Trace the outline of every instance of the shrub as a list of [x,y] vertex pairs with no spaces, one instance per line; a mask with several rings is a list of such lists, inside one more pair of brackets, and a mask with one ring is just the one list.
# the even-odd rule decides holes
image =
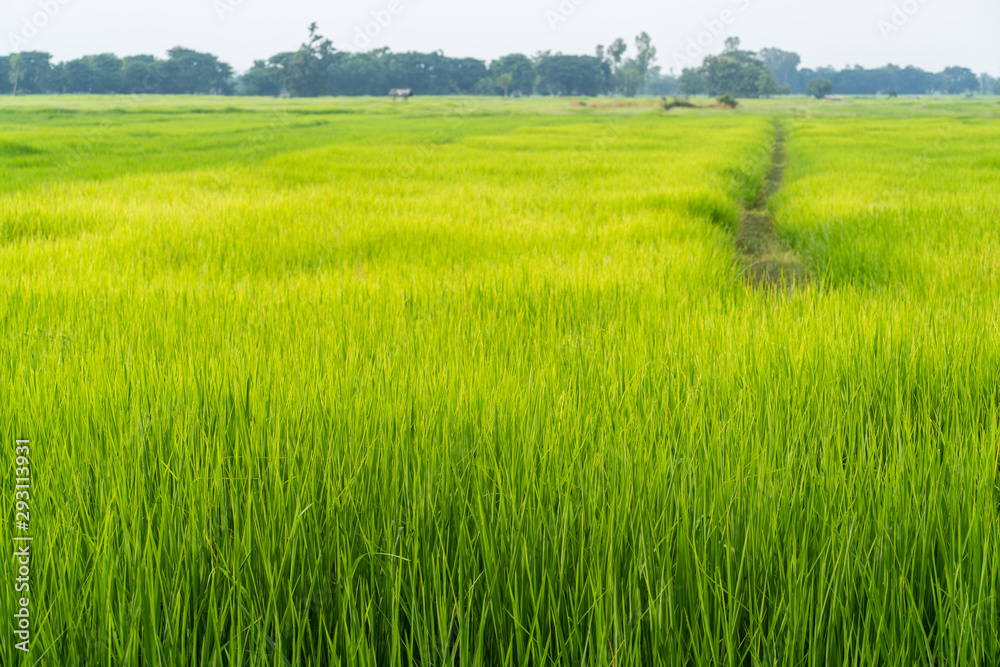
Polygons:
[[674,96],[672,101],[668,102],[665,96],[660,99],[665,112],[677,107],[693,108],[697,106],[686,98],[684,99]]

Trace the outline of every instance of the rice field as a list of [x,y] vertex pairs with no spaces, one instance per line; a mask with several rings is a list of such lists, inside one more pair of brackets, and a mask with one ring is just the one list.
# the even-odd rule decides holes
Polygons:
[[[758,102],[730,111],[572,105],[565,99],[266,100],[26,97],[0,102],[0,409],[7,476],[1,507],[14,534],[14,439],[31,439],[31,652],[25,656],[7,639],[0,646],[3,665],[871,665],[1000,663],[1000,559],[997,474],[1000,470],[1000,108],[994,101]],[[749,283],[736,243],[744,213],[766,184],[779,127],[788,157],[781,189],[767,202],[775,234],[805,265],[809,278],[768,287]],[[17,606],[9,557],[0,612],[10,620]]]

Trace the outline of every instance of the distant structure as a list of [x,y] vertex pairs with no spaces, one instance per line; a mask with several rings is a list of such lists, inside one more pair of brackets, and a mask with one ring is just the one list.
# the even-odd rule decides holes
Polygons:
[[412,96],[412,89],[394,89],[389,90],[389,94],[392,98],[392,101],[395,102],[398,96],[404,98],[404,102],[408,101],[409,97]]

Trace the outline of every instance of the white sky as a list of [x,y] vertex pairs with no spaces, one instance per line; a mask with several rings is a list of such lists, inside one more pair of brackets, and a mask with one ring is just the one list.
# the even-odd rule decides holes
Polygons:
[[[745,48],[756,50],[770,45],[800,53],[806,67],[859,65],[910,64],[936,71],[955,64],[1000,76],[1000,2],[993,0],[538,0],[211,0],[0,0],[0,54],[25,50],[50,51],[57,61],[103,52],[164,55],[167,49],[179,45],[214,53],[242,72],[255,60],[297,48],[305,38],[307,25],[314,20],[340,50],[356,50],[358,30],[367,27],[374,36],[364,49],[387,46],[394,50],[444,51],[448,56],[470,56],[488,60],[514,51],[530,55],[545,49],[577,54],[592,53],[595,46],[622,36],[631,44],[639,31],[648,31],[659,51],[658,63],[668,72],[699,35],[708,52],[720,52],[726,36],[741,36]],[[380,13],[384,27],[374,23],[373,13]]]

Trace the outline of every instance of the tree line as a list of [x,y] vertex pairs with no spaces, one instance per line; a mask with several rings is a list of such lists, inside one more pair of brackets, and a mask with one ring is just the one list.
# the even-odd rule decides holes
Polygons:
[[210,54],[177,47],[170,50],[166,60],[149,55],[128,56],[122,59],[111,53],[88,56],[54,65],[50,53],[36,51],[24,52],[0,58],[0,92],[18,94],[67,93],[118,94],[126,93],[157,94],[233,94],[236,84],[232,67]]
[[108,53],[54,63],[50,54],[38,50],[0,57],[0,93],[183,94],[253,95],[264,96],[384,95],[391,88],[412,88],[417,95],[473,94],[482,95],[652,95],[699,94],[763,97],[784,94],[853,94],[1000,93],[1000,82],[986,74],[978,76],[967,68],[951,67],[939,73],[892,65],[877,69],[851,68],[800,68],[800,55],[774,48],[754,52],[742,49],[738,38],[728,38],[723,54],[706,56],[700,66],[684,69],[679,76],[664,73],[656,63],[657,51],[645,31],[634,39],[632,47],[622,38],[596,48],[594,55],[568,55],[546,51],[533,55],[511,54],[489,62],[473,58],[449,58],[439,51],[394,53],[385,48],[356,53],[340,51],[311,24],[307,40],[297,49],[260,60],[240,75],[214,55],[180,47],[172,48],[165,59],[144,55],[121,57]]
[[937,93],[948,94],[1000,94],[1000,81],[987,74],[976,75],[970,68],[950,67],[937,74],[911,66],[903,68],[891,64],[873,70],[857,66],[837,70],[831,67],[822,67],[817,69],[799,68],[801,61],[799,54],[775,48],[767,48],[755,53],[741,49],[739,38],[726,39],[724,52],[717,56],[706,56],[701,66],[683,69],[677,84],[681,93],[687,95],[701,94],[720,95],[728,94],[738,97],[764,97],[783,94],[809,94],[818,97],[833,93],[849,95],[917,95]]
[[185,94],[322,96],[327,95],[384,95],[391,88],[411,88],[419,95],[473,94],[486,95],[635,95],[647,93],[665,94],[677,90],[674,79],[662,76],[655,64],[656,50],[646,32],[635,38],[635,57],[631,57],[625,40],[617,39],[607,48],[600,46],[594,56],[541,52],[532,57],[515,53],[487,63],[476,58],[450,58],[441,53],[394,53],[384,48],[361,53],[341,52],[311,24],[307,40],[296,51],[284,52],[256,62],[243,75],[235,75],[233,68],[212,54],[179,47],[169,50],[166,60],[149,55],[119,57],[109,52],[54,64],[51,54],[39,51],[25,52],[0,58],[0,93]]

